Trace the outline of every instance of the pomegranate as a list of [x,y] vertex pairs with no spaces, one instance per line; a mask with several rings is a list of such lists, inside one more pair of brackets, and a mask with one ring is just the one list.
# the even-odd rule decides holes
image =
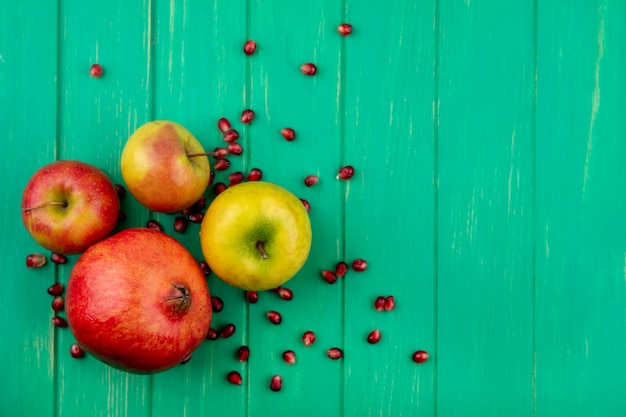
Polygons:
[[144,228],[128,228],[92,246],[79,258],[71,272],[66,290],[65,307],[70,328],[78,344],[86,351],[101,361],[113,367],[135,373],[153,373],[166,370],[182,362],[201,344],[207,334],[212,317],[210,296],[205,276],[194,257],[175,239],[161,232]]

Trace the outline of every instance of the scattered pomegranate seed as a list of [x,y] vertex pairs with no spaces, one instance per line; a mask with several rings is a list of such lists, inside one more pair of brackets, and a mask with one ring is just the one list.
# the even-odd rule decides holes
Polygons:
[[63,284],[59,283],[56,283],[49,287],[47,291],[49,295],[54,296],[58,296],[62,294],[64,289],[64,288]]
[[162,226],[158,221],[154,220],[149,220],[146,224],[146,228],[153,230],[159,231],[163,231],[163,227]]
[[54,316],[53,318],[52,316],[51,322],[53,326],[63,328],[67,327],[67,321],[62,317],[58,316]]
[[213,184],[215,177],[215,172],[216,171],[212,170],[210,172],[210,177],[208,182],[207,187],[209,187]]
[[280,324],[282,322],[282,318],[281,314],[275,311],[271,311],[267,312],[267,317],[270,322],[276,325]]
[[50,260],[56,264],[63,264],[67,263],[68,258],[64,255],[56,252],[52,252],[50,256]]
[[216,313],[218,313],[222,311],[224,306],[224,302],[223,301],[220,297],[216,296],[211,296],[212,311]]
[[339,179],[347,180],[353,177],[354,173],[354,169],[352,166],[348,165],[347,166],[341,167],[336,178]]
[[200,261],[199,264],[200,269],[201,269],[205,276],[206,276],[210,275],[211,271],[209,266],[207,262],[205,261]]
[[310,204],[307,200],[300,198],[300,199],[304,206],[307,212],[310,212],[311,208]]
[[282,377],[278,375],[276,375],[271,378],[270,385],[270,389],[275,392],[280,391],[282,387]]
[[220,131],[221,132],[225,134],[226,133],[231,129],[231,123],[225,118],[220,118],[218,121],[217,126]]
[[253,40],[249,40],[244,43],[243,50],[246,55],[251,55],[256,51],[257,45],[255,41]]
[[352,262],[352,269],[356,272],[362,272],[366,269],[368,265],[366,261],[362,259],[357,259]]
[[271,288],[269,291],[273,292],[278,293],[278,291],[279,291],[281,287],[280,286],[276,286],[278,287]]
[[223,147],[215,147],[213,151],[212,156],[217,159],[222,159],[229,155],[230,153],[228,149]]
[[423,350],[417,350],[419,351],[414,352],[412,356],[412,360],[416,363],[422,363],[427,361],[429,357],[429,353]]
[[319,181],[319,177],[314,175],[307,175],[304,180],[304,184],[308,187],[310,187],[318,183]]
[[173,224],[174,231],[178,233],[184,233],[187,227],[189,222],[187,218],[182,216],[176,216],[176,217]]
[[120,210],[118,214],[118,218],[117,221],[118,223],[125,222],[127,218],[126,214],[122,211]]
[[228,382],[229,382],[234,385],[241,385],[242,383],[242,378],[239,372],[235,371],[232,371],[228,373],[226,379],[227,377]]
[[394,296],[387,296],[385,299],[384,305],[384,309],[387,311],[392,311],[395,307],[395,301]]
[[217,182],[213,187],[214,192],[218,195],[227,189],[227,186],[222,182]]
[[337,280],[337,278],[333,272],[325,269],[321,271],[321,274],[323,278],[326,282],[330,284],[334,284]]
[[115,184],[114,187],[119,198],[121,199],[125,197],[126,193],[126,189],[123,185],[119,184]]
[[308,347],[312,345],[315,341],[316,340],[316,336],[314,332],[312,331],[305,331],[302,337],[303,342],[304,346]]
[[375,310],[380,312],[384,311],[385,299],[386,298],[382,296],[378,296],[375,300],[374,302],[374,306]]
[[262,172],[261,170],[257,168],[252,168],[254,169],[251,169],[247,177],[247,180],[250,181],[257,181],[261,180],[262,176]]
[[300,70],[303,74],[311,76],[316,74],[317,70],[317,68],[315,64],[311,63],[306,63],[302,65],[301,64]]
[[347,23],[341,23],[337,28],[338,33],[343,36],[348,36],[352,31],[352,25]]
[[343,354],[342,350],[339,348],[335,347],[327,350],[327,356],[331,359],[336,360],[342,358]]
[[196,224],[202,223],[204,215],[203,214],[199,212],[195,212],[188,215],[188,219],[193,223],[198,223]]
[[236,329],[234,324],[230,323],[229,323],[220,328],[219,332],[218,332],[220,336],[221,337],[225,339],[230,337],[234,334]]
[[256,291],[246,291],[245,294],[245,296],[248,302],[252,304],[254,304],[258,302],[258,292]]
[[242,346],[238,349],[237,354],[237,358],[240,362],[244,362],[248,360],[250,353],[250,348],[246,346]]
[[206,337],[207,340],[217,340],[218,336],[218,334],[217,330],[213,328],[209,328]]
[[232,173],[228,175],[229,185],[229,186],[233,186],[242,182],[244,178],[244,174],[242,172],[238,171]]
[[90,76],[94,78],[98,78],[102,76],[103,72],[103,69],[101,65],[96,63],[96,64],[91,65],[90,70]]
[[64,298],[59,295],[55,297],[54,298],[51,305],[53,311],[56,312],[61,312],[64,308]]
[[348,266],[345,262],[341,261],[337,263],[335,270],[335,275],[337,278],[341,278],[345,276],[349,267]]
[[70,347],[70,354],[73,358],[77,359],[84,358],[85,356],[85,352],[77,343],[73,343]]
[[218,171],[222,171],[228,169],[230,166],[230,162],[226,159],[220,159],[216,161],[214,165],[214,169]]
[[238,156],[242,154],[243,150],[242,145],[236,142],[231,142],[230,144],[229,142],[227,148],[230,153],[230,154]]
[[376,329],[370,332],[367,338],[368,343],[373,344],[375,344],[379,342],[381,338],[381,334],[380,330]]
[[293,292],[289,289],[284,287],[280,287],[278,291],[278,295],[283,299],[289,301],[293,299]]
[[296,135],[294,129],[290,128],[284,128],[282,129],[281,130],[281,135],[288,141],[292,141],[295,139]]
[[239,137],[239,133],[237,130],[233,129],[229,129],[228,131],[224,133],[224,140],[229,143],[230,143],[238,139]]
[[284,360],[287,364],[292,365],[296,363],[296,355],[294,351],[290,350],[285,350],[287,351],[283,352],[282,356]]
[[251,123],[254,118],[255,114],[253,110],[247,109],[243,111],[240,118],[241,123],[246,124],[247,124]]
[[192,356],[192,354],[188,354],[187,356],[183,357],[183,358],[180,363],[180,365],[183,365],[187,363],[191,360]]
[[40,253],[33,253],[35,254],[31,254],[27,255],[26,260],[26,267],[29,268],[39,268],[46,264],[46,256]]
[[205,209],[207,205],[206,197],[205,196],[201,196],[194,204],[192,207],[194,210],[195,211],[201,211]]

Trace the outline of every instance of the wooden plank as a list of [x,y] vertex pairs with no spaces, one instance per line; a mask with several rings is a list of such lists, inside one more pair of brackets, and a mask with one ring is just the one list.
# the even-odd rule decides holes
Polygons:
[[[435,414],[435,372],[437,355],[435,339],[435,198],[435,110],[436,1],[392,1],[372,14],[372,6],[358,1],[348,1],[346,19],[354,28],[353,34],[343,39],[344,65],[341,82],[345,91],[344,152],[340,164],[353,164],[356,174],[350,181],[342,184],[342,201],[345,211],[345,260],[349,263],[358,257],[368,261],[368,269],[362,273],[348,272],[345,279],[344,311],[345,381],[343,410],[345,416],[430,416]],[[372,304],[376,297],[393,295],[398,306],[390,312],[377,312]],[[433,355],[428,362],[418,365],[411,360],[413,352],[424,349]],[[369,345],[365,339],[372,329],[380,329],[382,336],[379,344]]]
[[538,17],[537,174],[537,223],[536,227],[537,269],[537,415],[600,416],[621,416],[626,412],[623,388],[626,384],[626,362],[623,353],[626,344],[625,305],[626,224],[623,214],[626,210],[626,197],[622,189],[626,179],[626,128],[622,122],[626,103],[626,31],[623,24],[626,8],[624,1],[575,1],[565,7],[557,1],[539,2]]
[[439,50],[439,190],[438,197],[437,416],[499,416],[513,412],[517,415],[532,415],[533,411],[533,197],[533,122],[535,49],[533,2],[468,2],[441,2]]

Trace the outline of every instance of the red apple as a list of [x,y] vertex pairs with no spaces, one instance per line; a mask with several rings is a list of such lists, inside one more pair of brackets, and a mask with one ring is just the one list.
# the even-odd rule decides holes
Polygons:
[[67,254],[81,253],[90,246],[110,235],[115,228],[120,210],[119,198],[113,184],[103,171],[87,163],[71,160],[64,160],[51,163],[39,169],[31,178],[24,189],[22,199],[22,220],[29,233],[42,246],[52,251]]
[[66,290],[65,307],[70,328],[79,345],[90,354],[108,365],[126,371],[145,374],[159,372],[175,366],[190,356],[206,337],[212,316],[210,296],[205,276],[194,257],[176,240],[162,232],[145,228],[128,228],[92,246],[78,259],[71,272]]

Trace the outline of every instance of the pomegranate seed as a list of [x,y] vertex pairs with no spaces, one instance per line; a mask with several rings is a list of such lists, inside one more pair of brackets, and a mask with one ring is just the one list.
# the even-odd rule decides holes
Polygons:
[[342,350],[339,348],[335,347],[327,350],[327,356],[331,359],[336,360],[342,358],[343,354]]
[[54,262],[56,264],[63,264],[67,263],[68,258],[64,255],[56,252],[52,252],[50,256],[50,260]]
[[124,186],[120,184],[115,184],[114,187],[119,198],[122,199],[126,194],[126,190]]
[[59,295],[55,297],[54,298],[51,305],[53,311],[55,312],[59,312],[63,310],[64,308],[64,298]]
[[48,288],[47,292],[52,296],[58,296],[62,294],[64,289],[64,288],[63,284],[59,283],[56,283],[54,284]]
[[219,335],[223,338],[227,338],[231,337],[234,333],[236,329],[234,324],[230,323],[225,325],[219,330]]
[[189,222],[187,218],[182,216],[177,216],[174,221],[173,227],[174,229],[177,233],[184,233],[187,227]]
[[237,358],[240,362],[244,362],[248,360],[250,353],[250,348],[246,346],[242,346],[238,349],[237,354]]
[[379,342],[381,338],[381,334],[380,330],[376,329],[370,332],[367,338],[368,343],[373,344],[375,344]]
[[98,78],[102,76],[103,72],[103,69],[101,65],[96,63],[96,64],[91,65],[90,70],[90,76],[94,78]]
[[376,311],[380,312],[384,311],[385,299],[386,298],[382,296],[378,296],[375,300],[374,303],[374,307]]
[[183,365],[190,361],[192,357],[192,354],[188,354],[187,356],[183,357],[183,358],[180,363],[180,365]]
[[416,363],[422,363],[427,361],[429,357],[429,353],[423,350],[417,350],[419,351],[414,352],[412,356],[412,360]]
[[241,123],[246,124],[247,124],[251,123],[254,118],[255,114],[253,110],[247,109],[243,111],[240,118]]
[[319,181],[319,177],[314,175],[307,175],[304,180],[304,184],[308,187],[310,187],[318,183]]
[[244,43],[243,50],[246,55],[251,55],[256,51],[257,45],[255,41],[253,40],[249,40]]
[[230,153],[228,149],[223,147],[215,147],[213,151],[212,156],[217,159],[222,159],[229,155]]
[[236,142],[230,142],[227,147],[229,152],[233,155],[239,156],[240,155],[244,152],[243,151],[242,145]]
[[257,181],[261,180],[262,176],[262,172],[261,170],[257,168],[252,168],[254,169],[251,169],[247,177],[247,180],[250,181]]
[[217,182],[213,187],[214,192],[218,195],[227,189],[227,187],[224,183],[220,182]]
[[77,343],[73,343],[70,347],[70,355],[74,358],[79,359],[85,357],[85,352]]
[[278,293],[278,291],[279,291],[281,287],[280,286],[276,286],[278,287],[271,288],[269,291],[273,292]]
[[385,310],[387,311],[391,311],[394,309],[395,305],[395,300],[393,296],[389,296],[385,298],[384,307]]
[[162,226],[158,221],[154,220],[149,220],[146,224],[146,228],[153,230],[159,231],[163,231],[163,227]]
[[229,382],[234,385],[241,385],[242,383],[242,378],[239,372],[235,371],[232,371],[228,373],[226,379],[227,377],[228,382]]
[[258,302],[258,292],[256,291],[246,291],[245,294],[246,298],[249,303],[254,304]]
[[221,132],[225,134],[226,133],[230,130],[231,130],[231,124],[228,119],[224,118],[220,118],[218,121],[217,126],[220,131]]
[[283,352],[282,356],[284,360],[287,364],[292,365],[296,363],[296,355],[294,351],[290,350],[285,350],[287,351]]
[[290,128],[284,128],[282,129],[281,130],[281,135],[288,141],[292,141],[295,139],[296,135],[294,129]]
[[205,196],[201,196],[194,204],[193,206],[192,206],[195,211],[201,211],[205,209],[207,205],[206,197]]
[[217,340],[218,336],[218,332],[213,328],[209,328],[206,337],[207,340]]
[[209,266],[207,262],[205,261],[200,261],[199,264],[200,269],[201,269],[205,276],[206,276],[210,275],[211,271]]
[[301,64],[300,70],[303,74],[311,76],[316,74],[317,70],[317,68],[315,64],[311,63],[306,63],[302,65]]
[[311,208],[310,204],[307,200],[300,198],[300,199],[304,206],[307,213],[310,212]]
[[315,341],[316,340],[316,336],[314,332],[312,331],[305,331],[302,337],[303,342],[304,346],[308,347],[312,345]]
[[338,33],[343,36],[348,36],[352,31],[352,25],[351,25],[347,23],[343,23],[339,25],[337,29]]
[[228,131],[224,133],[224,140],[229,143],[230,143],[238,139],[239,137],[239,133],[237,130],[233,129],[229,129]]
[[274,311],[271,311],[267,312],[267,317],[270,322],[276,325],[280,324],[282,321],[282,317],[279,312]]
[[278,289],[278,295],[283,299],[289,301],[293,299],[293,293],[290,289],[282,287]]
[[193,223],[198,223],[196,224],[202,223],[204,214],[197,212],[196,213],[192,213],[188,215],[188,219]]
[[120,210],[118,214],[118,218],[117,221],[118,223],[125,222],[127,218],[126,214],[122,211]]
[[280,391],[282,387],[282,377],[278,375],[276,375],[271,378],[270,385],[270,389],[275,392]]
[[208,182],[207,187],[209,187],[213,184],[215,177],[215,172],[216,171],[212,170],[210,172],[210,177]]
[[242,182],[244,178],[244,174],[242,172],[238,171],[232,173],[228,175],[229,185],[229,186],[233,186]]
[[29,268],[39,268],[46,264],[46,256],[40,253],[33,253],[35,254],[31,254],[27,255],[26,260],[26,267]]
[[335,270],[335,275],[337,278],[341,278],[345,276],[349,267],[348,266],[345,262],[341,261],[337,263]]
[[53,318],[52,316],[51,322],[53,326],[63,328],[67,327],[67,321],[62,317],[58,316],[54,316]]
[[230,166],[230,162],[226,159],[218,159],[214,165],[214,169],[218,171],[222,171],[228,169]]
[[211,296],[212,311],[216,313],[218,313],[222,311],[224,306],[224,302],[223,301],[220,297],[216,296]]
[[352,269],[356,272],[362,272],[366,269],[368,265],[366,261],[362,259],[357,259],[352,262]]
[[337,280],[337,278],[333,272],[325,269],[321,271],[321,274],[325,281],[330,284],[334,284]]
[[354,173],[354,169],[352,166],[346,165],[348,166],[341,167],[336,178],[339,179],[347,180],[353,177]]

